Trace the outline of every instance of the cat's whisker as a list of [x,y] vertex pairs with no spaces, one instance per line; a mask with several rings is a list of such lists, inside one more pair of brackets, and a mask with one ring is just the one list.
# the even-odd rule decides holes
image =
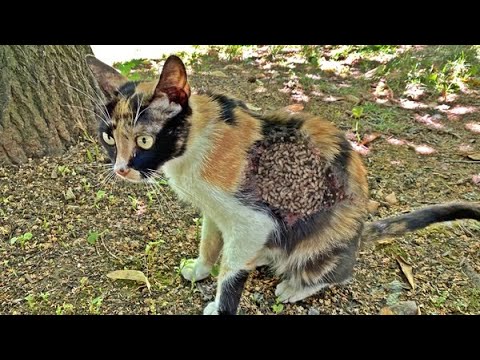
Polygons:
[[144,97],[142,93],[141,99],[139,99],[138,103],[135,117],[133,122],[133,126],[135,126],[137,121],[138,121],[138,119],[140,115],[140,113],[139,115],[141,105],[143,102]]
[[99,114],[95,111],[82,106],[75,105],[69,104],[61,104],[61,106],[67,107],[71,107],[81,109],[89,112],[94,114],[94,116],[95,116],[102,121],[108,126],[110,126],[109,121],[109,119],[106,119]]
[[[155,184],[164,194],[172,203],[176,203],[175,202],[173,199],[163,187],[164,186],[162,186],[156,182],[154,182],[154,186]],[[153,169],[150,173],[150,176],[155,179],[156,178],[161,179],[159,180],[167,181],[167,180],[161,177],[157,177],[154,170]]]
[[[163,199],[162,200],[162,201],[169,212],[173,215],[174,213],[169,205],[169,202],[173,204],[175,204],[175,203],[172,199],[168,197],[166,193],[158,183],[154,182],[149,182],[147,183],[154,191],[155,196],[156,194],[157,200]],[[172,219],[176,220],[178,219],[174,218]],[[163,193],[159,193],[158,190],[161,192]]]
[[107,109],[102,99],[96,99],[92,96],[84,91],[60,79],[60,82],[64,83],[67,86],[85,96],[93,102],[95,106],[99,108],[100,111],[102,111],[103,115],[109,119],[110,119],[110,117]]

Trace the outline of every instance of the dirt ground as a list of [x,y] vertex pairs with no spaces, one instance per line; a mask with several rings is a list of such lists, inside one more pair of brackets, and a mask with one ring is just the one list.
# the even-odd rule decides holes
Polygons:
[[[78,144],[61,157],[32,160],[21,166],[0,166],[0,314],[199,314],[215,293],[215,277],[193,284],[187,283],[179,273],[179,265],[186,259],[196,257],[200,231],[200,213],[185,204],[180,204],[165,183],[157,189],[126,183],[108,177],[108,166],[101,150],[93,139],[80,139]],[[425,205],[456,200],[479,201],[480,148],[479,135],[480,88],[477,82],[446,96],[405,94],[397,91],[394,72],[387,73],[386,80],[370,73],[391,60],[386,55],[375,58],[329,57],[328,47],[319,66],[305,63],[295,51],[286,49],[275,55],[259,53],[248,60],[223,60],[212,52],[192,60],[189,72],[193,89],[205,88],[228,93],[246,101],[253,109],[261,112],[292,105],[291,110],[305,110],[327,118],[346,131],[364,155],[372,199],[380,205],[371,220],[408,211]],[[461,221],[439,225],[365,248],[360,253],[353,281],[347,285],[331,288],[297,304],[276,304],[274,290],[278,280],[265,269],[256,270],[248,280],[240,305],[240,314],[377,314],[399,302],[414,301],[422,314],[480,314],[480,224],[474,221]],[[141,270],[148,278],[152,288],[140,282],[110,279],[106,274],[119,269]],[[428,54],[428,49],[418,47],[416,55]],[[406,276],[410,264],[414,287]]]

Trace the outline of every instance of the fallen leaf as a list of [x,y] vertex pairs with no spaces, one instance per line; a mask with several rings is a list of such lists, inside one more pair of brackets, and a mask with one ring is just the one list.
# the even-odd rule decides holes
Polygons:
[[345,97],[345,101],[346,100],[355,104],[360,103],[361,99],[353,95],[346,95]]
[[227,70],[242,70],[239,66],[235,65],[231,64],[233,65],[227,65],[222,69]]
[[412,265],[405,261],[401,256],[397,256],[396,259],[400,266],[402,271],[406,277],[413,291],[415,288],[415,284],[412,271]]
[[227,78],[228,76],[224,73],[222,71],[216,70],[218,71],[214,71],[210,72],[210,75],[213,76]]
[[304,108],[304,105],[300,104],[294,104],[284,107],[284,111],[285,110],[291,113],[301,112]]
[[147,278],[144,274],[143,272],[136,270],[119,270],[108,273],[107,276],[108,277],[114,280],[131,280],[140,282],[145,283],[149,291],[150,291],[151,286]]
[[393,238],[387,238],[377,241],[378,244],[385,245],[393,243],[395,239]]
[[398,201],[394,192],[391,193],[385,197],[385,200],[388,204],[393,205],[398,203]]
[[476,133],[480,133],[480,123],[470,122],[465,125],[465,128],[470,131]]
[[389,307],[385,307],[380,310],[380,315],[395,315],[395,314]]
[[377,139],[381,135],[378,133],[371,133],[373,134],[368,134],[364,136],[363,140],[361,141],[360,145],[366,145],[372,142]]
[[374,200],[369,200],[369,201],[367,205],[368,212],[371,214],[376,214],[380,205],[380,203]]
[[470,153],[472,154],[468,154],[467,157],[468,158],[475,161],[480,161],[480,153]]
[[417,145],[419,146],[414,146],[415,152],[422,155],[427,155],[432,154],[436,152],[436,150],[431,147],[427,145]]
[[55,179],[58,178],[57,170],[55,167],[52,171],[51,176],[51,178]]
[[258,111],[262,110],[262,108],[254,106],[254,105],[247,103],[246,104],[246,105],[249,109],[254,111]]

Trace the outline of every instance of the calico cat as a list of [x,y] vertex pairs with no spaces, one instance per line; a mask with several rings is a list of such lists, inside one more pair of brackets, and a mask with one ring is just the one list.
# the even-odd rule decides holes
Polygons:
[[250,111],[243,102],[221,94],[191,94],[184,65],[178,57],[170,56],[166,61],[158,82],[130,82],[111,67],[90,56],[87,61],[107,99],[105,118],[100,123],[100,139],[114,165],[113,170],[122,179],[134,182],[153,181],[160,170],[164,172],[171,187],[180,198],[202,210],[203,220],[199,256],[181,270],[183,277],[190,281],[198,281],[206,278],[221,255],[216,298],[204,308],[204,314],[235,314],[248,273],[260,265],[268,265],[283,279],[274,291],[280,302],[294,303],[316,293],[327,285],[346,283],[351,277],[360,243],[419,229],[437,222],[469,218],[480,220],[480,204],[456,203],[431,206],[407,214],[366,224],[368,193],[366,170],[361,159],[341,132],[330,122],[306,113],[291,114],[283,111],[262,115]]

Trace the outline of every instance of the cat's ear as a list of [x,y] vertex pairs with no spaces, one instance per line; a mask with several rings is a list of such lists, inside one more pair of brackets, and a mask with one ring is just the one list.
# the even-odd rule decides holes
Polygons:
[[191,92],[190,87],[187,81],[187,76],[185,67],[181,59],[175,55],[171,55],[167,59],[163,67],[159,82],[156,87],[154,96],[157,97],[167,95],[170,101],[185,107],[187,104]]
[[114,93],[123,85],[129,80],[113,68],[97,59],[91,55],[87,55],[86,58],[87,63],[98,83],[101,89],[108,99],[114,98]]

